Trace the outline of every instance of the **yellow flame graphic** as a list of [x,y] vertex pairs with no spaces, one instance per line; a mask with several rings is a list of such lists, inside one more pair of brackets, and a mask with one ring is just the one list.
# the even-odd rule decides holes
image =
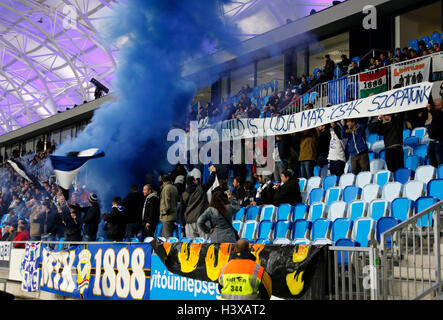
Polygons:
[[251,252],[256,258],[256,263],[260,265],[260,260],[259,256],[261,252],[265,247],[265,245],[263,244],[255,244],[252,246],[252,250]]
[[163,245],[167,256],[168,256],[172,245],[172,243],[166,242],[164,242]]
[[232,245],[228,243],[221,243],[219,247],[217,261],[215,255],[214,245],[210,245],[208,248],[205,260],[206,265],[206,269],[208,278],[214,281],[218,279],[221,270],[226,264],[229,260]]
[[288,288],[292,295],[298,295],[303,289],[304,285],[304,281],[302,281],[302,278],[304,271],[298,273],[298,271],[293,271],[295,272],[286,275],[286,281]]
[[308,254],[309,250],[309,245],[299,245],[298,250],[294,249],[293,256],[293,262],[297,263],[305,260]]
[[199,259],[200,252],[202,244],[200,243],[182,243],[180,252],[178,254],[178,258],[180,262],[181,266],[181,271],[184,273],[189,273],[195,270],[197,266]]

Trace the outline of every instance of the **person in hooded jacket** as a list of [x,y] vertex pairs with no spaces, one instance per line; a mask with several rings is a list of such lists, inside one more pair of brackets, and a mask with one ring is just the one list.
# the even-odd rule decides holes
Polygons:
[[282,185],[277,184],[273,187],[276,189],[273,200],[274,200],[274,206],[278,207],[281,204],[289,204],[293,205],[297,203],[301,203],[302,201],[300,187],[299,182],[297,178],[293,176],[293,173],[289,170],[285,170],[281,175],[281,179],[283,183]]
[[92,193],[89,198],[89,206],[85,207],[81,207],[75,204],[69,204],[70,208],[74,209],[75,212],[84,212],[83,216],[81,217],[81,221],[83,225],[83,241],[95,241],[97,233],[101,214],[97,195]]
[[125,234],[126,221],[125,212],[125,207],[120,203],[122,202],[120,197],[117,196],[113,198],[111,211],[109,213],[103,214],[103,220],[107,222],[105,228],[106,232],[106,236],[109,241],[123,241]]

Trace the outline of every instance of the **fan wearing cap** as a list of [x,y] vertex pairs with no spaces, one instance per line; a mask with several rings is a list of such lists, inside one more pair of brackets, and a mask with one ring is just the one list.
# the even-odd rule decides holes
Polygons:
[[[97,195],[93,193],[89,195],[89,206],[85,207],[81,207],[77,204],[67,204],[73,210],[76,215],[84,225],[83,230],[83,241],[95,241],[98,229],[98,226],[100,219],[101,214]],[[84,213],[83,218],[78,214],[82,212]]]

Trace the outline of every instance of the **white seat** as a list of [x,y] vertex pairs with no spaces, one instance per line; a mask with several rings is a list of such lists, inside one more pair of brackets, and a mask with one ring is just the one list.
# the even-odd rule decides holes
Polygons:
[[404,186],[403,196],[415,201],[420,197],[424,195],[425,193],[425,185],[422,181],[416,180],[412,180],[407,182]]
[[352,169],[351,162],[349,161],[347,161],[345,165],[344,172],[344,174],[348,173],[352,173]]
[[361,199],[362,200],[366,202],[370,202],[375,199],[379,198],[381,194],[381,187],[377,184],[368,184],[362,188],[362,192]]
[[335,201],[329,206],[328,210],[328,214],[327,216],[328,220],[333,221],[338,218],[341,218],[346,217],[347,213],[347,203],[343,201]]
[[403,185],[399,182],[388,182],[383,188],[382,194],[384,199],[390,202],[391,202],[396,198],[402,197],[401,196]]
[[291,244],[291,240],[290,240],[286,238],[278,238],[274,240],[273,239],[273,244]]
[[309,195],[311,191],[311,190],[315,188],[320,188],[321,186],[322,178],[318,176],[313,176],[309,178],[306,185],[306,191]]
[[353,173],[343,173],[345,174],[341,175],[339,182],[339,185],[342,190],[347,186],[352,185],[354,185],[356,177],[355,176]]
[[371,146],[370,150],[374,152],[378,153],[382,150],[386,148],[385,147],[384,140],[377,140],[379,141],[375,141]]
[[367,184],[368,184],[372,183],[373,173],[369,171],[361,171],[363,172],[359,172],[356,177],[356,183],[355,185],[361,188],[362,188]]
[[311,243],[313,244],[311,245],[333,245],[333,241],[329,239],[325,238],[319,238],[321,239],[317,239]]
[[436,176],[436,168],[430,165],[424,165],[418,167],[415,173],[415,180],[417,180],[423,182],[427,184],[431,180],[435,178]]
[[382,170],[386,169],[386,164],[384,160],[382,159],[375,159],[370,162],[370,171],[373,173],[375,173]]
[[302,239],[296,239],[291,242],[291,244],[301,244],[310,245],[311,243],[312,242],[308,239],[304,238]]

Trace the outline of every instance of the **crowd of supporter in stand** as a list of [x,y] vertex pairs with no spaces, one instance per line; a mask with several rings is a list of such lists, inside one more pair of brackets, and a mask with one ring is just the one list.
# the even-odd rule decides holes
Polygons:
[[[147,237],[153,237],[158,223],[162,223],[162,237],[167,238],[177,235],[173,230],[182,225],[182,235],[192,239],[200,236],[213,242],[235,242],[235,235],[231,227],[233,214],[241,207],[270,204],[277,206],[284,203],[294,204],[302,201],[298,178],[308,179],[314,175],[314,166],[328,166],[330,174],[341,176],[344,172],[346,162],[350,161],[353,174],[370,170],[366,137],[367,131],[384,137],[386,168],[393,172],[404,166],[403,143],[403,132],[405,128],[427,127],[429,136],[428,157],[430,164],[436,167],[443,163],[443,124],[442,98],[431,98],[426,108],[403,113],[369,118],[353,119],[333,123],[297,133],[277,136],[275,152],[267,158],[274,163],[274,172],[268,172],[264,169],[268,163],[258,161],[257,153],[265,154],[266,140],[257,141],[255,145],[245,142],[246,150],[242,156],[242,164],[222,165],[211,166],[209,179],[202,181],[202,168],[189,168],[179,164],[169,173],[162,174],[158,182],[153,179],[141,188],[133,184],[126,195],[117,195],[113,198],[111,211],[102,214],[99,197],[79,180],[70,190],[70,199],[66,200],[61,189],[57,185],[52,172],[47,169],[48,156],[54,149],[56,145],[49,146],[43,152],[43,143],[39,141],[36,152],[19,157],[30,173],[38,177],[41,186],[26,181],[4,161],[0,172],[0,214],[3,220],[2,241],[15,241],[38,240],[55,241],[63,238],[67,241],[95,241],[100,238],[110,241],[122,241],[137,237],[141,240]],[[225,98],[220,107],[206,105],[200,114],[224,117],[259,117],[260,112],[247,95],[252,89],[245,85],[239,93],[240,100],[232,107]],[[275,114],[305,90],[310,90],[292,76],[284,93],[273,92],[265,109],[265,117]],[[421,42],[418,51],[397,48],[395,55],[389,52],[371,61],[367,69],[371,69],[429,54],[439,50],[438,46],[426,49]],[[342,74],[355,74],[361,70],[344,56],[338,65],[342,70]],[[320,81],[332,80],[335,63],[326,55],[324,72],[319,77]],[[220,185],[208,194],[217,176]],[[246,156],[251,157],[252,165],[246,165]],[[19,159],[16,150],[10,157]],[[15,247],[24,247],[24,243],[15,243]],[[305,109],[313,108],[313,104],[306,104]]]
[[[199,110],[191,107],[186,122],[188,129],[190,121],[199,121],[207,118],[211,124],[223,120],[239,118],[253,118],[277,116],[292,102],[296,101],[304,94],[319,84],[326,82],[335,78],[350,75],[355,75],[359,73],[383,67],[395,63],[413,59],[439,52],[440,48],[438,43],[428,47],[424,41],[418,41],[418,50],[407,48],[396,48],[394,52],[390,51],[382,52],[378,56],[370,57],[367,62],[359,62],[356,60],[350,60],[345,54],[341,55],[341,60],[337,63],[332,60],[329,55],[325,55],[324,60],[325,63],[322,69],[317,69],[316,74],[304,75],[300,78],[292,75],[284,87],[283,91],[273,91],[268,101],[263,107],[263,114],[256,103],[252,103],[252,99],[248,95],[254,91],[248,84],[244,86],[233,97],[239,97],[238,101],[231,103],[227,97],[222,98],[219,105],[215,105],[209,102],[201,106]],[[338,68],[340,70],[338,77],[335,72]]]

